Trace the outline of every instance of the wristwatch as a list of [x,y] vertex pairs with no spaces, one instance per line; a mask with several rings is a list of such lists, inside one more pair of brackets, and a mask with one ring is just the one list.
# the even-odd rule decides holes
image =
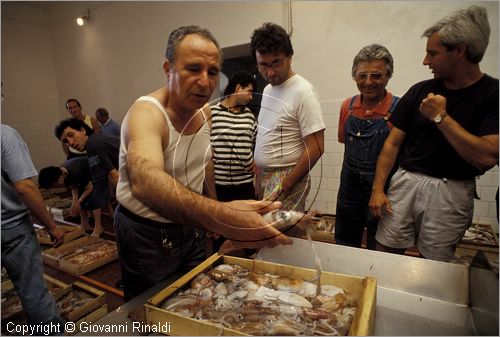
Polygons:
[[439,114],[434,117],[433,122],[436,124],[440,124],[444,118],[445,117],[448,115],[446,112],[442,112],[444,113]]

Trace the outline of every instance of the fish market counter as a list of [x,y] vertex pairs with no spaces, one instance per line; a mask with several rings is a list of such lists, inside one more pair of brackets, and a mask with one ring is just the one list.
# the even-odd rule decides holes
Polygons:
[[[375,335],[476,335],[476,330],[469,305],[469,268],[465,265],[448,263],[343,246],[313,241],[317,253],[324,271],[363,277],[370,276],[377,279],[376,308],[374,330]],[[98,331],[81,332],[80,335],[144,335],[130,317],[131,310],[139,311],[146,301],[182,275],[175,275],[130,301],[93,324],[103,328]],[[294,245],[262,249],[257,255],[256,259],[311,269],[315,269],[315,258],[309,241],[293,237]],[[117,333],[103,331],[107,328],[122,325],[124,330]]]
[[[468,304],[469,296],[469,275],[467,266],[412,257],[313,241],[317,253],[324,271],[357,276],[370,276],[377,279],[377,292],[374,331],[374,335],[475,335],[475,329]],[[293,247],[279,247],[261,250],[256,258],[266,261],[292,265],[305,268],[315,268],[315,258],[309,241],[294,238]]]

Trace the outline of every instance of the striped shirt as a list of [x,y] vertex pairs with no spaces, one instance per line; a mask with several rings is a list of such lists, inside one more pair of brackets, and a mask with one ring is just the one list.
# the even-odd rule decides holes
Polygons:
[[212,123],[211,140],[215,172],[215,182],[219,185],[238,185],[253,181],[253,173],[250,169],[253,159],[253,150],[255,142],[257,130],[257,126],[256,119],[252,111],[246,107],[236,113],[229,110],[220,103],[211,107],[212,115]]

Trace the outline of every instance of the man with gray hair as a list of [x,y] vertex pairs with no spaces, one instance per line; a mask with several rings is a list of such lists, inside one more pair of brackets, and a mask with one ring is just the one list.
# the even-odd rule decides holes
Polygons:
[[104,134],[112,136],[120,137],[120,125],[109,116],[109,112],[105,108],[101,107],[97,109],[96,108],[95,114],[96,118],[99,122],[101,126],[102,132]]
[[367,237],[366,244],[368,249],[375,249],[375,236],[378,220],[371,215],[368,207],[377,159],[390,130],[388,119],[400,98],[385,90],[394,69],[393,58],[387,48],[379,44],[371,44],[362,48],[354,58],[352,68],[352,77],[355,81],[360,94],[345,99],[341,107],[338,129],[338,141],[345,144],[345,149],[339,187],[336,212],[335,239],[337,243],[361,248],[362,239],[365,226],[367,230]]
[[[456,246],[472,221],[474,202],[475,178],[498,163],[499,81],[481,71],[479,65],[487,48],[490,31],[486,8],[473,6],[450,14],[424,31],[423,36],[427,38],[426,55],[423,61],[433,72],[434,79],[423,81],[412,86],[399,102],[390,120],[394,125],[379,157],[370,202],[370,208],[374,216],[381,218],[376,236],[378,250],[401,253],[416,244],[420,254],[426,258],[443,261],[448,261],[453,258]],[[399,160],[399,170],[392,176],[387,196],[384,192],[384,185],[397,156]]]
[[222,235],[227,238],[240,241],[240,248],[255,248],[280,244],[291,244],[291,240],[266,223],[260,214],[277,209],[281,204],[264,201],[242,201],[220,202],[216,201],[213,166],[210,143],[210,107],[206,105],[217,83],[222,61],[219,45],[210,32],[197,26],[186,26],[175,29],[169,37],[163,68],[167,80],[163,87],[137,100],[128,111],[122,125],[123,136],[121,140],[119,178],[116,195],[119,205],[116,211],[115,226],[125,297],[128,300],[175,273],[188,271],[204,260],[206,256],[203,229]]

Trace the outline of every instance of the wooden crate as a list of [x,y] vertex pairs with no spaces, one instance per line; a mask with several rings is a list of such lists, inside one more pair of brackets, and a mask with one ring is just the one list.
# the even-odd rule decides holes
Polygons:
[[99,242],[99,238],[87,235],[83,236],[70,242],[65,243],[57,248],[52,248],[44,250],[42,253],[43,262],[49,265],[57,268],[59,265],[59,259],[65,256],[73,254],[76,250],[83,251],[84,247],[87,247],[92,244]]
[[66,293],[67,289],[71,289],[71,285],[61,281],[49,275],[44,273],[43,276],[46,282],[48,290],[55,298],[57,298],[62,294]]
[[[79,320],[89,314],[105,305],[105,292],[92,287],[78,281],[76,281],[55,299],[60,309],[62,318],[68,321],[75,322]],[[81,306],[67,313],[63,312],[64,308],[60,307],[66,295],[70,296],[72,292],[74,294],[78,292],[81,292],[85,294],[85,296],[90,296],[92,299],[85,303]]]
[[[47,264],[76,276],[86,273],[117,259],[118,257],[118,253],[115,242],[108,240],[101,239],[97,237],[89,236],[83,236],[83,237],[62,245],[60,247],[48,249],[42,252],[43,261]],[[84,254],[94,254],[102,247],[106,246],[110,248],[109,252],[105,255],[93,260],[89,258],[83,258],[81,263],[77,263],[72,260]]]
[[[20,300],[16,292],[15,292],[13,283],[9,280],[2,282],[2,286],[1,290],[2,294],[2,319],[6,319],[18,314],[23,310]],[[48,290],[55,299],[62,295],[66,293],[71,287],[71,285],[65,283],[46,274],[43,274]],[[9,291],[13,296],[4,297]]]
[[[56,304],[59,306],[61,313],[61,302],[65,296],[79,290],[92,298],[92,299],[76,309],[61,315],[62,318],[67,321],[76,322],[75,326],[78,328],[82,322],[94,322],[103,317],[108,313],[107,305],[105,302],[105,293],[99,290],[77,281],[70,285],[66,284],[65,285],[64,291],[60,291],[53,295],[56,300]],[[16,324],[26,324],[27,322],[22,307],[15,312],[4,312],[3,303],[2,305],[2,325],[7,320]],[[67,334],[73,335],[79,332],[79,330]],[[56,280],[47,275],[44,275],[45,278]],[[58,280],[55,281],[65,284]]]
[[[64,241],[69,242],[85,234],[85,232],[83,228],[79,226],[73,225],[66,225],[58,223],[58,227],[64,231]],[[51,238],[46,228],[38,224],[34,224],[35,231],[37,236],[37,238],[40,244],[45,244],[47,245],[52,244]]]
[[[317,241],[329,243],[335,243],[335,215],[322,215],[316,220],[311,220],[308,225],[309,226],[308,230],[310,231],[310,236],[312,240]],[[300,237],[304,239],[308,239],[304,229]],[[328,228],[324,228],[324,224],[328,224]]]
[[[221,263],[236,264],[250,270],[266,272],[290,278],[313,279],[317,274],[316,270],[302,268],[286,265],[221,255],[216,253],[182,277],[149,299],[145,305],[146,325],[156,325],[168,323],[171,329],[167,334],[174,335],[246,335],[242,332],[215,325],[211,323],[182,316],[159,308],[162,302],[179,291],[189,288],[191,280],[200,273],[208,270]],[[373,335],[376,301],[376,279],[369,277],[365,278],[324,272],[321,275],[321,283],[335,285],[358,296],[358,303],[357,310],[348,335]]]

